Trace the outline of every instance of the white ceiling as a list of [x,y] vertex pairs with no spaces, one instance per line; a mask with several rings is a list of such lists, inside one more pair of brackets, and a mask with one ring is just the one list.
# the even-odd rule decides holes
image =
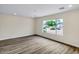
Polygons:
[[[9,14],[13,15],[13,14],[21,16],[34,17],[40,17],[53,14],[66,11],[73,9],[79,8],[79,5],[78,4],[74,5],[73,4],[71,8],[68,7],[69,4],[0,4],[0,14]],[[62,10],[60,10],[58,9],[62,7],[66,8]]]

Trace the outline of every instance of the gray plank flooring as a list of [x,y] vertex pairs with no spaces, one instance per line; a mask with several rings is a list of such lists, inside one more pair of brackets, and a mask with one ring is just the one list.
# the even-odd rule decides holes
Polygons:
[[13,39],[0,41],[0,54],[79,54],[79,48],[76,48],[69,46],[56,42],[50,40],[37,36],[33,36],[29,37],[26,37]]

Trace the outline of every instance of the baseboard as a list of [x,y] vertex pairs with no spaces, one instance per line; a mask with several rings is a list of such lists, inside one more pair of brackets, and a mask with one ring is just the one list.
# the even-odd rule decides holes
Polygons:
[[79,47],[74,46],[69,44],[58,41],[47,37],[42,36],[42,35],[35,34],[33,35],[38,36],[51,40],[62,44],[73,47],[74,48],[79,48]]
[[30,35],[19,37],[12,38],[0,40],[1,41],[3,41],[12,39],[16,39],[19,38],[17,39],[27,37],[35,36],[37,34],[33,34],[31,35]]

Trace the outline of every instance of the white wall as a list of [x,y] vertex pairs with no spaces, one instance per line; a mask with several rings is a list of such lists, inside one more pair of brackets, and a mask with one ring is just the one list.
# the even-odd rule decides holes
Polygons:
[[[36,31],[35,29],[36,32],[35,33],[45,37],[47,37],[55,40],[69,44],[74,46],[79,47],[79,9],[71,11],[69,11],[64,13],[54,14],[56,15],[47,16],[39,18],[36,18]],[[51,18],[63,18],[64,20],[64,36],[58,36],[53,34],[45,33],[42,32],[42,26],[43,20],[50,19]]]
[[2,40],[6,39],[19,37],[26,36],[34,34],[34,20],[32,18],[26,17],[15,16],[9,15],[0,15],[0,40]]

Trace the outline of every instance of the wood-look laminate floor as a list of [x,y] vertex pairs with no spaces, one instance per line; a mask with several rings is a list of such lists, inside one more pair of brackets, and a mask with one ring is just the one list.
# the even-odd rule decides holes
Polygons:
[[79,53],[79,49],[77,48],[71,47],[60,43],[49,40],[38,36],[30,36],[32,37],[27,37],[12,39],[8,40],[0,41],[0,54],[75,54]]

